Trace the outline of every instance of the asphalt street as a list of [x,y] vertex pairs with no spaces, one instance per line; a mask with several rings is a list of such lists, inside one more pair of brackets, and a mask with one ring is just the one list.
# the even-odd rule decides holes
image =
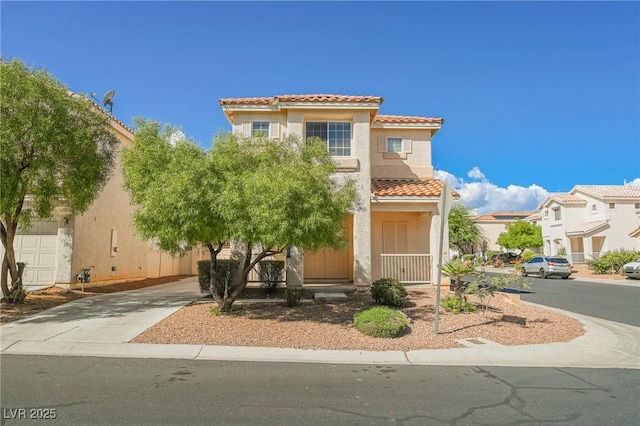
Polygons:
[[630,285],[625,281],[625,285],[580,280],[571,278],[567,280],[556,278],[541,279],[530,275],[532,282],[529,289],[520,292],[521,300],[561,309],[593,317],[635,326],[640,326],[640,281],[632,281]]
[[[476,424],[503,425],[558,423],[572,425],[639,425],[638,394],[640,387],[640,370],[551,368],[408,366],[232,362],[154,359],[133,359],[2,355],[2,424],[116,425],[204,424],[211,425],[466,425]],[[43,419],[44,414],[56,418]]]

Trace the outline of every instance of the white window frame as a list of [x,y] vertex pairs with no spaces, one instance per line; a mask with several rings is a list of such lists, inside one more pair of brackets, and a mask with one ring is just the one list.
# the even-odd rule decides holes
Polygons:
[[[251,124],[251,137],[260,137],[267,138],[269,137],[270,127],[271,123],[267,121],[253,121]],[[266,129],[260,128],[255,128],[258,127],[263,127],[266,123]]]
[[[326,124],[326,140],[321,137],[319,138],[325,142],[328,150],[332,156],[337,157],[352,157],[352,150],[353,128],[351,121],[342,121],[338,120],[328,121],[310,121],[305,122],[305,139],[311,137],[319,137],[315,135],[309,136],[307,126],[312,123],[315,124]],[[344,132],[346,129],[331,129],[331,124],[342,124],[340,125],[348,124],[349,137],[347,142],[342,138],[333,141],[336,145],[332,146],[332,141],[330,136],[332,131],[337,132]],[[341,146],[337,146],[338,142],[342,144]]]
[[560,221],[562,218],[561,212],[561,208],[559,207],[552,209],[554,213],[554,220],[556,221]]
[[[386,151],[384,152],[391,153],[395,153],[399,154],[404,152],[403,139],[400,137],[387,137],[386,140]],[[394,148],[398,148],[397,150]]]

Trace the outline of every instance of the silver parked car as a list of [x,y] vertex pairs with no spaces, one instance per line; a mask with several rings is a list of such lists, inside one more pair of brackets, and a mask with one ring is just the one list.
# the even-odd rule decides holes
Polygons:
[[522,264],[522,272],[523,276],[527,276],[529,274],[536,274],[540,276],[540,278],[546,278],[552,276],[559,276],[563,279],[568,279],[572,272],[571,266],[566,258],[546,256],[536,256]]
[[628,277],[631,278],[640,279],[640,259],[637,259],[636,261],[625,264],[622,268],[622,272]]

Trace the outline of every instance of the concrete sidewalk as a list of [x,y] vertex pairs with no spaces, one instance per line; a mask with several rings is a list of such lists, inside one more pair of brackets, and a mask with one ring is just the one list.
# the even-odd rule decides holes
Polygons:
[[462,341],[466,348],[390,352],[307,350],[252,347],[232,347],[197,345],[164,345],[127,343],[140,333],[189,303],[200,298],[196,278],[189,278],[177,282],[147,288],[80,299],[46,311],[40,314],[0,327],[0,354],[158,358],[210,360],[367,364],[385,364],[501,366],[563,367],[620,368],[640,369],[640,328],[570,313],[562,312],[580,320],[585,326],[586,334],[570,342],[539,345],[505,346],[483,339]]

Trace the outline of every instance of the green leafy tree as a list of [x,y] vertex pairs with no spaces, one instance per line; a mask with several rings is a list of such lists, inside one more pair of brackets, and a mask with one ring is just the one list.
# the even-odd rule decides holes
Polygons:
[[519,220],[508,225],[507,231],[500,234],[496,243],[508,249],[518,249],[522,253],[525,249],[542,247],[543,243],[541,227],[522,220]]
[[[33,221],[49,219],[55,207],[62,206],[75,215],[86,210],[112,173],[118,142],[110,127],[110,118],[85,97],[71,94],[67,88],[43,69],[30,69],[18,59],[1,61],[0,100],[1,183],[0,202],[1,213],[0,234],[5,253],[2,263],[1,286],[4,299],[21,302],[25,295],[22,285],[22,268],[18,266],[13,245],[18,226],[27,229]],[[11,288],[8,282],[8,274],[11,278]]]
[[[134,216],[134,223],[141,236],[157,240],[161,248],[176,251],[186,244],[202,244],[208,247],[211,255],[211,290],[222,311],[228,311],[247,285],[247,276],[256,264],[266,257],[282,252],[289,246],[301,246],[312,250],[343,245],[342,224],[348,209],[356,202],[355,188],[351,180],[339,185],[330,178],[336,169],[324,144],[317,139],[303,143],[293,136],[280,140],[242,138],[236,135],[219,133],[208,153],[190,141],[179,141],[174,146],[169,142],[176,129],[169,126],[138,119],[134,145],[123,154],[125,184],[138,208]],[[220,291],[214,287],[217,255],[225,241],[232,241],[239,266],[228,284]]]
[[448,217],[449,223],[449,243],[451,248],[454,248],[462,254],[469,254],[474,253],[476,247],[481,246],[484,237],[481,230],[476,223],[470,210],[462,204],[457,203],[452,206]]

